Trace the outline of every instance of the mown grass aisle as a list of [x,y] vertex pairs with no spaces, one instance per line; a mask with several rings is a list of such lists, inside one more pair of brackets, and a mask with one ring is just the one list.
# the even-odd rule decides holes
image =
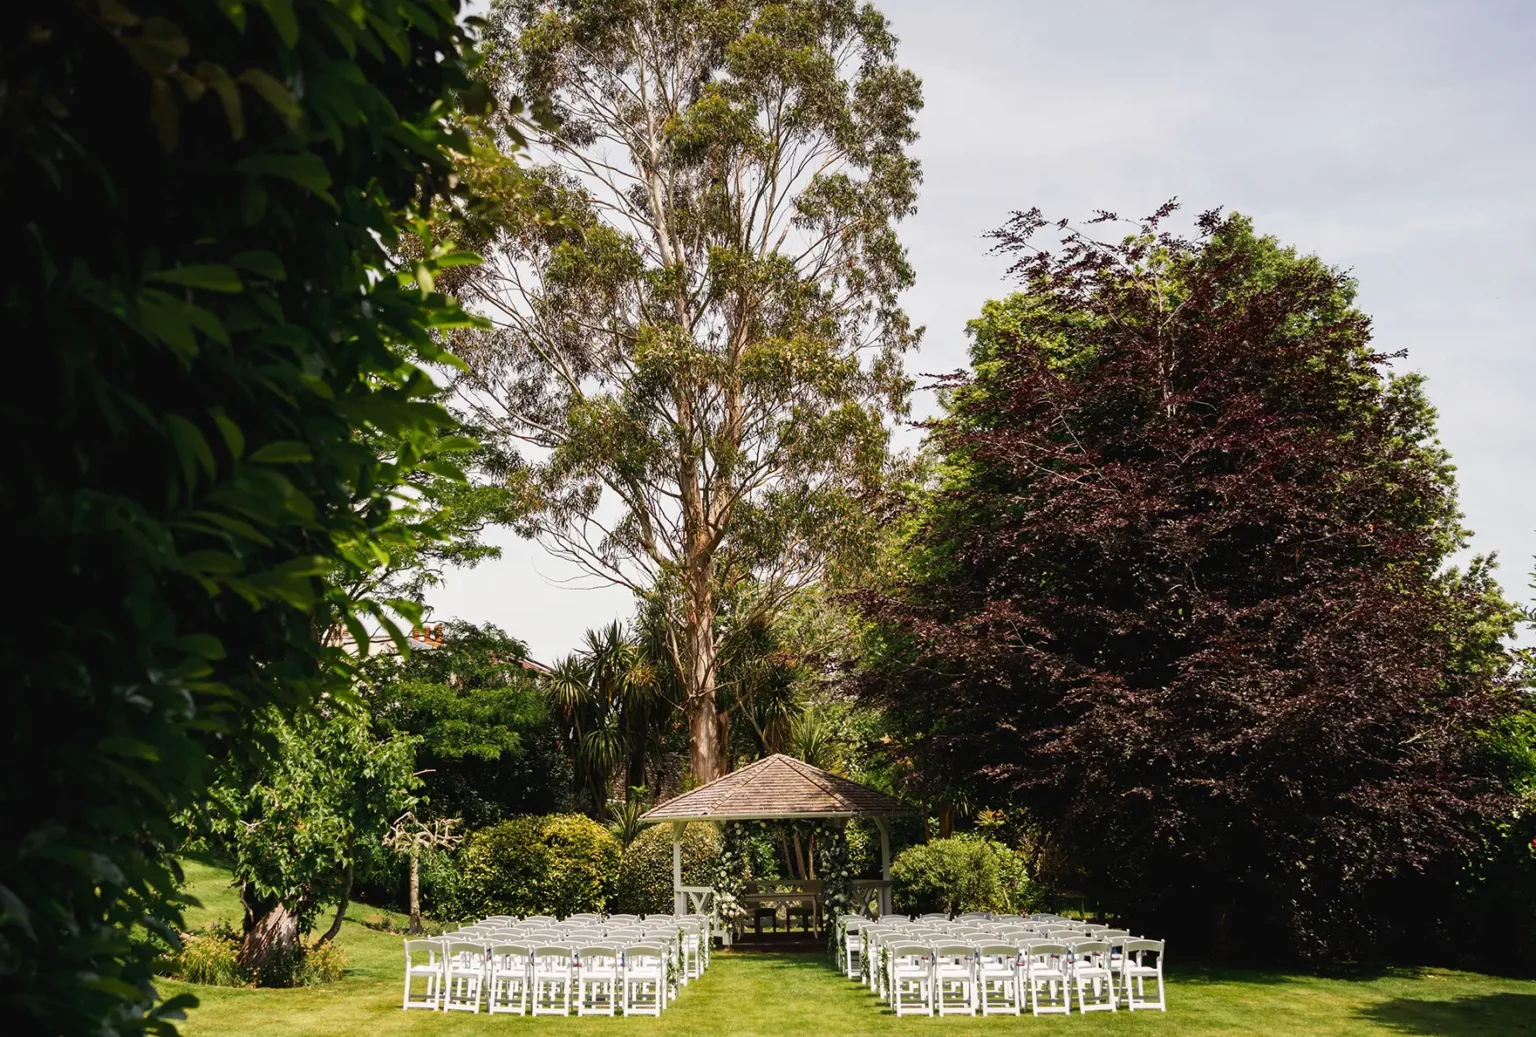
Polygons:
[[[1246,1034],[1279,1037],[1326,1035],[1435,1035],[1439,1037],[1508,1037],[1536,1033],[1536,982],[1438,970],[1393,970],[1350,980],[1274,972],[1172,967],[1168,1013],[1104,1014],[1089,1017],[898,1019],[863,988],[837,975],[822,957],[718,953],[708,974],[686,987],[662,1018],[526,1018],[401,1010],[401,936],[364,926],[361,921],[402,920],[377,909],[357,904],[339,939],[353,963],[342,982],[320,987],[283,990],[214,988],[162,980],[166,993],[195,992],[204,1002],[182,1027],[185,1037],[372,1037],[460,1033],[597,1034],[666,1037],[826,1037],[939,1033],[1173,1035]],[[223,870],[188,862],[189,889],[205,906],[189,913],[189,924],[200,925],[218,918],[238,920],[239,908]]]

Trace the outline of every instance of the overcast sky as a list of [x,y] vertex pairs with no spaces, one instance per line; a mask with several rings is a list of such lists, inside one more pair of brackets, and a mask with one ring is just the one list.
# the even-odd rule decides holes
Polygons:
[[[1498,551],[1505,589],[1524,601],[1536,542],[1536,430],[1524,406],[1536,393],[1531,307],[1536,254],[1536,1],[1287,0],[1268,4],[1182,0],[1064,0],[994,3],[882,2],[901,41],[900,58],[923,79],[925,99],[916,151],[925,172],[918,213],[902,226],[918,276],[907,307],[928,332],[911,372],[947,371],[965,365],[964,325],[985,300],[1009,292],[1002,260],[987,255],[983,234],[1014,210],[1039,205],[1049,217],[1081,217],[1100,207],[1132,217],[1176,195],[1191,213],[1218,205],[1252,215],[1259,230],[1353,272],[1382,351],[1409,350],[1399,368],[1425,372],[1445,443],[1458,465],[1463,509],[1478,552]],[[614,590],[571,590],[557,582],[572,575],[534,546],[503,532],[504,560],[453,575],[434,599],[437,617],[492,621],[527,641],[535,658],[550,660],[571,649],[587,628],[630,613],[628,595]]]

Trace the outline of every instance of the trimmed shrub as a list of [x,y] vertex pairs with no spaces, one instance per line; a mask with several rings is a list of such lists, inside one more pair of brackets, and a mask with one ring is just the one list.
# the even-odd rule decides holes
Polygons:
[[1015,912],[1024,909],[1029,887],[1021,855],[1002,844],[973,835],[964,834],[910,847],[897,856],[892,865],[893,902],[897,911],[908,913],[982,911]]
[[616,837],[604,826],[582,815],[566,814],[546,816],[540,828],[540,836],[547,853],[547,864],[540,897],[542,910],[564,917],[580,911],[603,911],[612,895],[613,881],[621,854],[621,847]]
[[[623,853],[619,861],[615,883],[614,911],[647,914],[671,912],[672,906],[672,832],[669,823],[646,827]],[[714,825],[706,822],[694,822],[685,827],[683,839],[683,880],[685,885],[712,885],[720,850],[719,835]]]
[[462,919],[497,913],[523,914],[550,913],[563,917],[576,912],[605,910],[620,855],[619,843],[605,827],[582,815],[519,816],[471,834],[458,854],[458,882],[445,884],[443,909],[449,916]]

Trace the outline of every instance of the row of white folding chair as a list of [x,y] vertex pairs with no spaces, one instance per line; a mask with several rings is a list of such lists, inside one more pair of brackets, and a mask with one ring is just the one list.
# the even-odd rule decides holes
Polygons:
[[988,941],[1021,948],[1033,941],[1048,940],[1073,945],[1087,941],[1103,941],[1110,946],[1103,964],[1117,970],[1123,960],[1121,947],[1130,934],[1126,931],[1092,927],[1089,932],[1053,929],[1046,933],[1008,926],[986,925],[966,926],[953,923],[944,927],[923,928],[920,924],[881,927],[876,923],[864,923],[853,930],[858,937],[860,954],[846,953],[843,964],[850,978],[857,978],[864,971],[872,988],[884,998],[890,993],[889,978],[881,967],[880,943],[900,939],[912,939],[931,943],[939,939],[948,939],[975,946]]
[[681,924],[660,921],[620,927],[581,924],[529,925],[474,927],[447,934],[444,938],[453,939],[490,941],[495,940],[588,940],[598,941],[639,937],[686,943],[695,962],[699,958],[706,940],[702,937],[700,924],[683,919]]
[[[479,1012],[483,993],[488,995],[488,1012],[568,1014],[574,1001],[578,1014],[613,1014],[616,1007],[628,1014],[659,1014],[669,998],[675,953],[666,942],[637,942],[625,945],[561,941],[548,943],[484,943],[458,940],[406,940],[405,945],[406,968],[403,1007]],[[413,979],[423,979],[426,990],[413,1000]],[[425,963],[413,960],[413,953],[427,955]]]
[[[626,1015],[660,1015],[670,998],[669,972],[672,953],[666,943],[656,942],[620,946],[612,944],[569,947],[555,944],[533,947],[529,982],[532,1014],[568,1015],[573,1001],[578,1015],[613,1015],[620,1010]],[[502,1010],[517,1011],[515,1005]]]
[[680,918],[665,917],[638,923],[621,929],[595,930],[581,930],[576,933],[551,935],[547,929],[538,935],[544,939],[600,938],[630,942],[658,943],[667,946],[674,985],[687,983],[701,976],[709,961],[709,920],[700,916],[684,916]]
[[919,940],[908,935],[884,941],[885,989],[898,1016],[918,1011],[927,1014],[1017,1014],[1027,1006],[1034,1015],[1069,1012],[1074,991],[1080,1012],[1115,1011],[1122,999],[1129,1010],[1167,1010],[1163,971],[1164,946],[1161,941],[1134,939],[1121,940],[1121,954],[1115,958],[1109,941],[1082,939],[1068,941],[1034,940],[1019,946],[1012,941],[971,942],[955,939]]
[[[1111,977],[1099,967],[1100,959],[1088,954],[1075,960],[1066,945],[1043,944],[1024,955],[1009,944],[972,944],[954,941],[913,942],[898,940],[888,945],[890,1000],[897,1015],[919,1014],[930,1015],[1018,1014],[1028,1004],[1034,1014],[1068,1011],[1073,985],[1077,987],[1081,1006],[1086,1011],[1102,1005],[1114,1010],[1114,994]],[[1093,992],[1093,1005],[1088,1002],[1090,986]]]
[[898,932],[937,931],[959,937],[991,935],[1036,938],[1053,935],[1077,938],[1099,934],[1119,936],[1130,935],[1122,930],[1110,930],[1097,926],[1067,927],[1063,924],[1044,923],[1037,927],[1025,924],[1016,917],[988,918],[979,913],[973,913],[951,922],[946,916],[935,914],[916,919],[847,920],[842,931],[843,955],[842,965],[849,978],[857,978],[867,970],[864,959],[870,955],[862,931],[867,927],[876,932],[893,930]]

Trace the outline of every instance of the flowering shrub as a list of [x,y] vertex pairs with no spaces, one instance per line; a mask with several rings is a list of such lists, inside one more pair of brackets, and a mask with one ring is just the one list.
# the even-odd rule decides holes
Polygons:
[[237,961],[240,937],[227,923],[220,922],[213,924],[198,932],[184,935],[180,951],[169,960],[170,976],[187,982],[216,986],[238,986],[244,984],[244,977]]
[[344,950],[333,941],[311,948],[306,952],[299,980],[295,985],[312,986],[334,982],[341,979],[349,965],[350,961]]

